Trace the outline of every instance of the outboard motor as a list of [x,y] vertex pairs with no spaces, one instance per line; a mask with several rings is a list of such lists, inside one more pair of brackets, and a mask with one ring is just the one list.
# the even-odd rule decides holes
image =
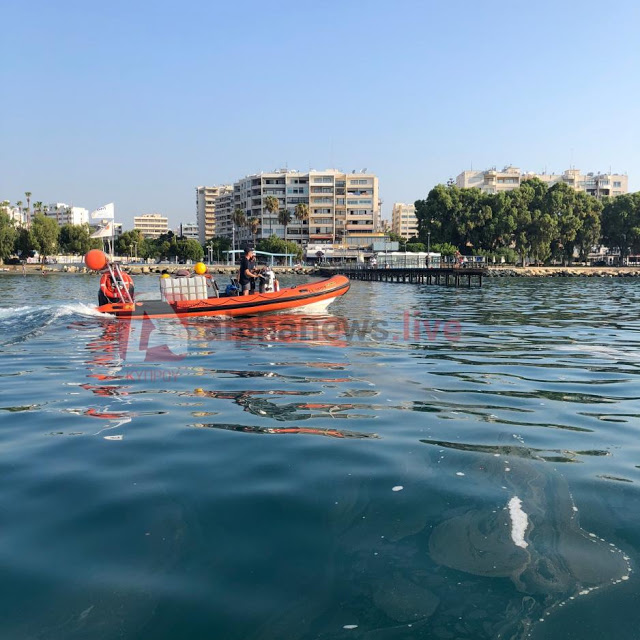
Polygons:
[[276,282],[275,274],[272,269],[269,267],[262,273],[261,292],[272,292],[276,291]]

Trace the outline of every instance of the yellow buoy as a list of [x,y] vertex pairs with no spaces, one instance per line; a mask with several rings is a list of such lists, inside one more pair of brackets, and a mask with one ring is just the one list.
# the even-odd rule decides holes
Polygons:
[[163,273],[161,276],[161,278],[169,278],[171,277],[169,273]]
[[195,273],[199,275],[203,275],[207,272],[207,268],[205,264],[201,262],[199,262],[194,265],[194,269]]

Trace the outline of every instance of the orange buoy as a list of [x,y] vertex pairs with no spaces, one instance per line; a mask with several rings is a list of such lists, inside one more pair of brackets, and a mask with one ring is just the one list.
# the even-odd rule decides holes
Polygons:
[[85,256],[84,260],[87,267],[92,270],[99,271],[103,270],[107,266],[108,262],[108,258],[104,252],[98,249],[91,249]]

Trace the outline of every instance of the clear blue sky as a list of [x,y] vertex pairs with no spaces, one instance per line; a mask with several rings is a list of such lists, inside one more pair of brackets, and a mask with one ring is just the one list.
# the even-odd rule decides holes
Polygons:
[[472,2],[354,1],[296,2],[128,1],[2,0],[0,48],[0,199],[24,200],[24,191],[32,191],[32,201],[60,201],[93,208],[114,200],[118,219],[130,226],[133,215],[152,211],[169,214],[171,225],[195,219],[195,185],[230,182],[246,174],[287,166],[303,170],[333,166],[347,170],[367,168],[378,173],[385,218],[394,200],[411,202],[464,169],[513,163],[525,170],[559,172],[572,165],[583,170],[628,172],[631,190],[640,190],[640,9],[637,2]]

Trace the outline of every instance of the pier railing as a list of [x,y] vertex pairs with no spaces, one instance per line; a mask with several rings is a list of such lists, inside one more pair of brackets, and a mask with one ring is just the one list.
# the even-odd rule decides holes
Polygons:
[[463,259],[457,259],[453,257],[433,258],[427,259],[422,257],[409,256],[397,256],[387,259],[383,257],[366,262],[346,261],[332,261],[328,266],[332,268],[355,270],[388,269],[487,269],[487,264],[484,256],[474,256]]
[[354,280],[419,284],[430,284],[459,287],[463,286],[472,287],[473,285],[482,286],[482,278],[487,272],[486,266],[481,263],[471,264],[458,261],[454,262],[443,262],[437,267],[414,263],[401,264],[341,263],[334,263],[330,266],[322,269],[328,275],[340,273]]

